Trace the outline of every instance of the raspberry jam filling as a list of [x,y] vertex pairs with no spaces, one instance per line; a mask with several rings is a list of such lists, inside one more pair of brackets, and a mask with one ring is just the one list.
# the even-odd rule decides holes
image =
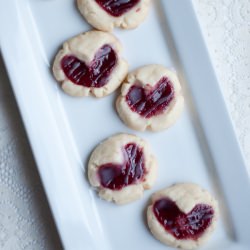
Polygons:
[[159,81],[154,88],[149,91],[142,87],[135,84],[129,90],[126,96],[126,101],[128,104],[131,110],[146,118],[149,118],[153,116],[161,114],[167,107],[169,103],[173,100],[174,96],[174,89],[170,81],[167,77],[163,77]]
[[177,239],[188,239],[197,240],[204,232],[208,228],[211,223],[214,216],[214,211],[212,207],[208,205],[204,204],[197,204],[192,210],[192,211],[187,214],[183,213],[177,206],[175,202],[167,198],[163,198],[155,202],[153,206],[153,211],[157,219],[164,228],[168,232],[173,235]]
[[143,180],[143,178],[146,172],[144,165],[144,157],[143,150],[134,143],[129,143],[122,149],[123,153],[123,163],[121,164],[108,163],[103,165],[99,167],[98,171],[98,175],[102,186],[109,189],[114,190],[119,190],[126,186],[131,184],[135,184],[139,181]]
[[102,9],[103,9],[109,14],[115,17],[118,17],[129,11],[131,9],[137,4],[141,1],[139,0],[95,0]]
[[67,55],[62,58],[61,62],[61,66],[65,74],[70,81],[77,85],[81,85],[85,87],[92,87],[99,88],[104,86],[108,81],[109,77],[117,63],[117,56],[114,50],[109,45],[105,45],[99,49],[95,55],[93,60],[87,65],[76,57],[72,55]]

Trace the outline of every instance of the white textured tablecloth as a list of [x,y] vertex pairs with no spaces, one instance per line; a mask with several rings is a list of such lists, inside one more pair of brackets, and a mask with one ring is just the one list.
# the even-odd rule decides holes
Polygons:
[[[53,250],[62,249],[39,178],[29,145],[26,137],[21,119],[4,68],[3,63],[0,58],[0,249],[7,250],[17,250],[21,249],[32,250],[49,249]],[[200,21],[222,89],[229,110],[242,148],[250,170],[250,0],[193,0],[199,17]]]

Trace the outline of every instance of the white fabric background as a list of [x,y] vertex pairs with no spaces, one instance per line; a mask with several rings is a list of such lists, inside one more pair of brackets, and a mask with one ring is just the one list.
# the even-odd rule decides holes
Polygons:
[[[0,58],[0,179],[0,249],[7,250],[15,250],[24,249],[28,250],[53,249],[62,249],[47,203],[39,178],[31,152],[18,111],[4,68],[2,60]],[[248,166],[250,166],[250,0],[193,0],[197,11],[198,15],[222,89],[229,110],[242,148],[247,161]]]

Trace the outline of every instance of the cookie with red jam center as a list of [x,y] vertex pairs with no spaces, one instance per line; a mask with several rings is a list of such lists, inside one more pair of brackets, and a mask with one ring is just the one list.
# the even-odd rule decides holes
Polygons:
[[208,239],[215,228],[218,217],[218,205],[216,200],[206,191],[197,185],[189,183],[184,183],[182,184],[177,184],[155,193],[152,197],[152,201],[147,211],[147,219],[149,227],[153,235],[164,244],[174,247],[186,249],[193,249],[198,247],[204,243]]
[[180,115],[183,109],[184,99],[182,93],[181,86],[175,72],[168,69],[160,65],[149,65],[136,70],[129,74],[122,86],[121,93],[116,102],[116,106],[118,114],[126,125],[133,129],[141,131],[148,130],[157,131],[165,129],[174,124]]
[[156,173],[157,163],[155,158],[152,154],[148,143],[136,136],[127,134],[120,134],[109,138],[97,146],[97,147],[93,152],[90,158],[88,166],[88,177],[92,186],[98,189],[100,197],[108,201],[112,201],[118,204],[123,204],[131,202],[142,197],[144,189],[148,189],[152,187],[156,177]]
[[125,60],[121,58],[121,52],[122,48],[120,42],[111,34],[99,31],[90,31],[83,34],[81,34],[69,40],[63,44],[63,47],[56,56],[53,67],[53,72],[57,81],[60,82],[63,90],[70,95],[75,96],[87,96],[92,95],[98,97],[102,97],[108,95],[118,88],[125,77],[127,73],[128,66]]
[[79,9],[81,13],[90,24],[97,29],[104,31],[112,31],[114,27],[117,27],[125,29],[130,29],[135,28],[144,21],[148,13],[149,8],[151,0],[108,0],[110,1],[104,0],[77,0],[78,9]]

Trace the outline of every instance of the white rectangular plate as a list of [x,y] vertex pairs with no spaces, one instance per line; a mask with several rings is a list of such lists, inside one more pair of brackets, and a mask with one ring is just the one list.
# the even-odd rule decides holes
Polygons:
[[[145,222],[145,208],[151,194],[157,190],[177,182],[195,182],[214,193],[220,202],[221,216],[218,226],[210,241],[203,249],[250,249],[249,229],[250,225],[250,198],[249,179],[243,159],[213,70],[209,58],[192,5],[190,0],[170,0],[154,1],[149,17],[138,29],[130,31],[116,31],[115,33],[124,45],[124,56],[128,61],[131,69],[147,64],[156,63],[175,68],[178,72],[184,89],[186,104],[184,113],[175,126],[166,131],[158,133],[137,133],[128,129],[119,119],[114,109],[115,94],[99,100],[92,98],[73,98],[64,94],[51,75],[51,63],[55,54],[63,41],[90,28],[77,11],[73,0],[9,0],[0,2],[0,31],[1,47],[12,84],[49,201],[59,231],[65,248],[75,250],[82,249],[97,250],[125,250],[129,249],[158,250],[167,248],[151,236]],[[143,199],[125,206],[117,206],[101,200],[89,186],[85,175],[87,162],[91,150],[102,140],[118,132],[135,133],[149,141],[159,161],[159,170],[157,182],[153,189],[145,192]]]

